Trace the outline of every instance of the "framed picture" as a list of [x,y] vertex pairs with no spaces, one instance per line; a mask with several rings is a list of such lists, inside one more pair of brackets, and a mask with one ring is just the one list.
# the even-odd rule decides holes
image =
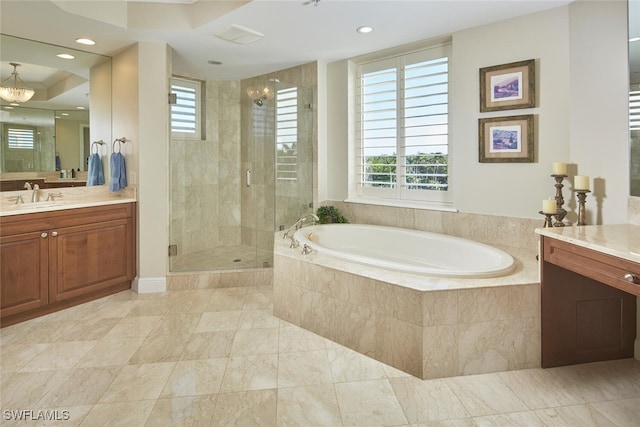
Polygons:
[[514,109],[530,108],[535,107],[535,59],[483,68],[480,69],[480,112],[486,112]]
[[521,115],[519,116],[511,116],[491,118],[483,118],[479,119],[479,162],[484,163],[525,163],[534,161],[534,115]]

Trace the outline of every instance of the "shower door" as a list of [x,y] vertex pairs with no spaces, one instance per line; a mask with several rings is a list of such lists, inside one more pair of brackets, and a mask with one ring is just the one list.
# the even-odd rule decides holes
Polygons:
[[273,262],[274,231],[290,227],[299,217],[312,210],[313,190],[313,90],[272,79],[256,79],[246,82],[246,92],[262,94],[266,99],[254,101],[249,109],[251,116],[249,121],[251,125],[242,127],[247,131],[249,144],[246,151],[243,147],[243,164],[245,172],[250,171],[251,186],[243,188],[242,216],[243,220],[243,241],[249,246],[255,246],[256,254],[256,267],[270,267]]
[[[256,78],[241,81],[207,81],[205,98],[206,124],[205,138],[197,141],[170,139],[170,254],[170,272],[221,270],[270,267],[273,261],[274,232],[280,228],[290,226],[302,215],[311,211],[312,195],[312,159],[313,129],[312,90],[282,83],[275,79]],[[265,96],[262,100],[250,95],[257,91]]]

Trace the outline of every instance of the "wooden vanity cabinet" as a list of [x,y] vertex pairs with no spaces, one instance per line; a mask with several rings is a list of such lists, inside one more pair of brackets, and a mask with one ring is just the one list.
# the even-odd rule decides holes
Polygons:
[[32,231],[18,234],[0,237],[0,259],[1,277],[0,314],[3,318],[38,309],[48,304],[48,245],[47,232]]
[[546,368],[574,364],[633,357],[636,334],[636,297],[640,295],[640,284],[634,283],[640,276],[640,264],[636,263],[545,236],[541,242],[543,258],[541,267],[542,367]]
[[131,281],[136,275],[135,244],[135,203],[123,203],[103,206],[0,217],[0,255],[1,269],[0,322],[5,326],[130,288]]

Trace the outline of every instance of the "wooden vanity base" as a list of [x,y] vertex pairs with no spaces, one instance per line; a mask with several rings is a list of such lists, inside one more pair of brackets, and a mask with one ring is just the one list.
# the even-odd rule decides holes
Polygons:
[[3,327],[92,300],[130,288],[132,279],[136,276],[136,203],[117,203],[109,205],[5,216],[0,217],[0,262],[1,266],[0,325]]
[[542,286],[541,312],[542,324],[542,367],[546,368],[558,366],[634,357],[634,342],[636,338],[636,295],[640,295],[640,287],[623,280],[626,273],[640,274],[640,266],[634,263],[554,239],[543,237]]

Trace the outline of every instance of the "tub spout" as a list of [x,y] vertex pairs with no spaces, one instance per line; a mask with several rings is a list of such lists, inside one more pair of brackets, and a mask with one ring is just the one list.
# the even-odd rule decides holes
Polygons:
[[303,216],[298,219],[292,226],[287,229],[283,235],[284,239],[288,238],[290,234],[292,231],[296,231],[302,228],[303,224],[307,222],[308,218],[310,218],[314,222],[318,222],[319,220],[318,216],[312,213]]
[[290,238],[291,242],[290,248],[296,248],[299,246],[299,242],[294,238],[293,233],[301,228],[302,228],[303,224],[307,222],[309,218],[315,223],[319,221],[318,216],[313,213],[309,213],[304,215],[297,220],[290,228],[285,231],[283,235],[283,239]]

